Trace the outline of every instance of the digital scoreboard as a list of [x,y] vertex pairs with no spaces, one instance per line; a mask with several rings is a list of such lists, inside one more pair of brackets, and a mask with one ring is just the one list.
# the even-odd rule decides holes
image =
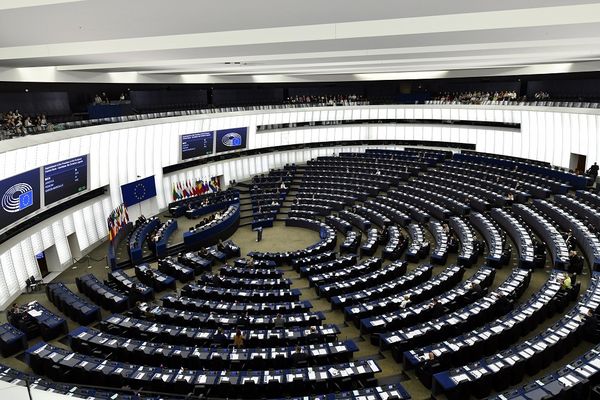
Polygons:
[[211,154],[213,153],[214,133],[213,131],[206,131],[208,132],[203,132],[181,135],[181,155],[182,160],[185,160],[202,156]]
[[82,156],[70,159],[47,165],[43,167],[44,191],[44,204],[47,206],[68,197],[84,191],[88,189],[88,155]]

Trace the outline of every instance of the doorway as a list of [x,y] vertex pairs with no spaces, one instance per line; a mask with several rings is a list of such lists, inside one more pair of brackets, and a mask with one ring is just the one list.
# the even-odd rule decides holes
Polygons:
[[585,172],[586,162],[586,155],[583,155],[575,153],[571,153],[570,158],[570,162],[569,166],[570,170],[571,170],[580,174],[582,174]]
[[49,273],[45,253],[44,251],[41,252],[35,255],[37,262],[42,278],[48,275]]

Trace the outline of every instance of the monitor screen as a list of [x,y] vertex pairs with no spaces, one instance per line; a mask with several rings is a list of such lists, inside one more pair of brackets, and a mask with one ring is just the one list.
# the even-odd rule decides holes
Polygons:
[[217,153],[226,151],[237,150],[246,148],[247,142],[247,127],[243,127],[241,128],[235,128],[220,130],[216,130],[216,151]]
[[0,230],[40,209],[40,168],[35,169],[0,181]]
[[181,159],[185,160],[202,156],[211,154],[213,153],[214,131],[206,131],[208,132],[203,132],[187,134],[181,136]]
[[44,166],[44,201],[45,207],[65,198],[84,191],[88,189],[88,180],[87,155],[82,156],[62,161]]

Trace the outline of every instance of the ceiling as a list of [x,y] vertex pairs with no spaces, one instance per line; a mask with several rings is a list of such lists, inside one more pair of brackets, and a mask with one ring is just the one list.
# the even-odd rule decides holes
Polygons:
[[600,2],[569,0],[454,0],[450,1],[430,0],[409,1],[403,0],[306,0],[299,2],[276,0],[221,0],[214,2],[191,0],[4,0],[0,2],[0,81],[154,83],[208,83],[342,81],[439,78],[600,71]]

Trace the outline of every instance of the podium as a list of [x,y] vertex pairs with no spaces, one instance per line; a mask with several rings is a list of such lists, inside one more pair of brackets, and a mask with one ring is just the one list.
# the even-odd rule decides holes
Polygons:
[[256,241],[259,242],[262,240],[263,231],[263,227],[261,226],[254,228],[253,230],[257,232],[257,237]]

